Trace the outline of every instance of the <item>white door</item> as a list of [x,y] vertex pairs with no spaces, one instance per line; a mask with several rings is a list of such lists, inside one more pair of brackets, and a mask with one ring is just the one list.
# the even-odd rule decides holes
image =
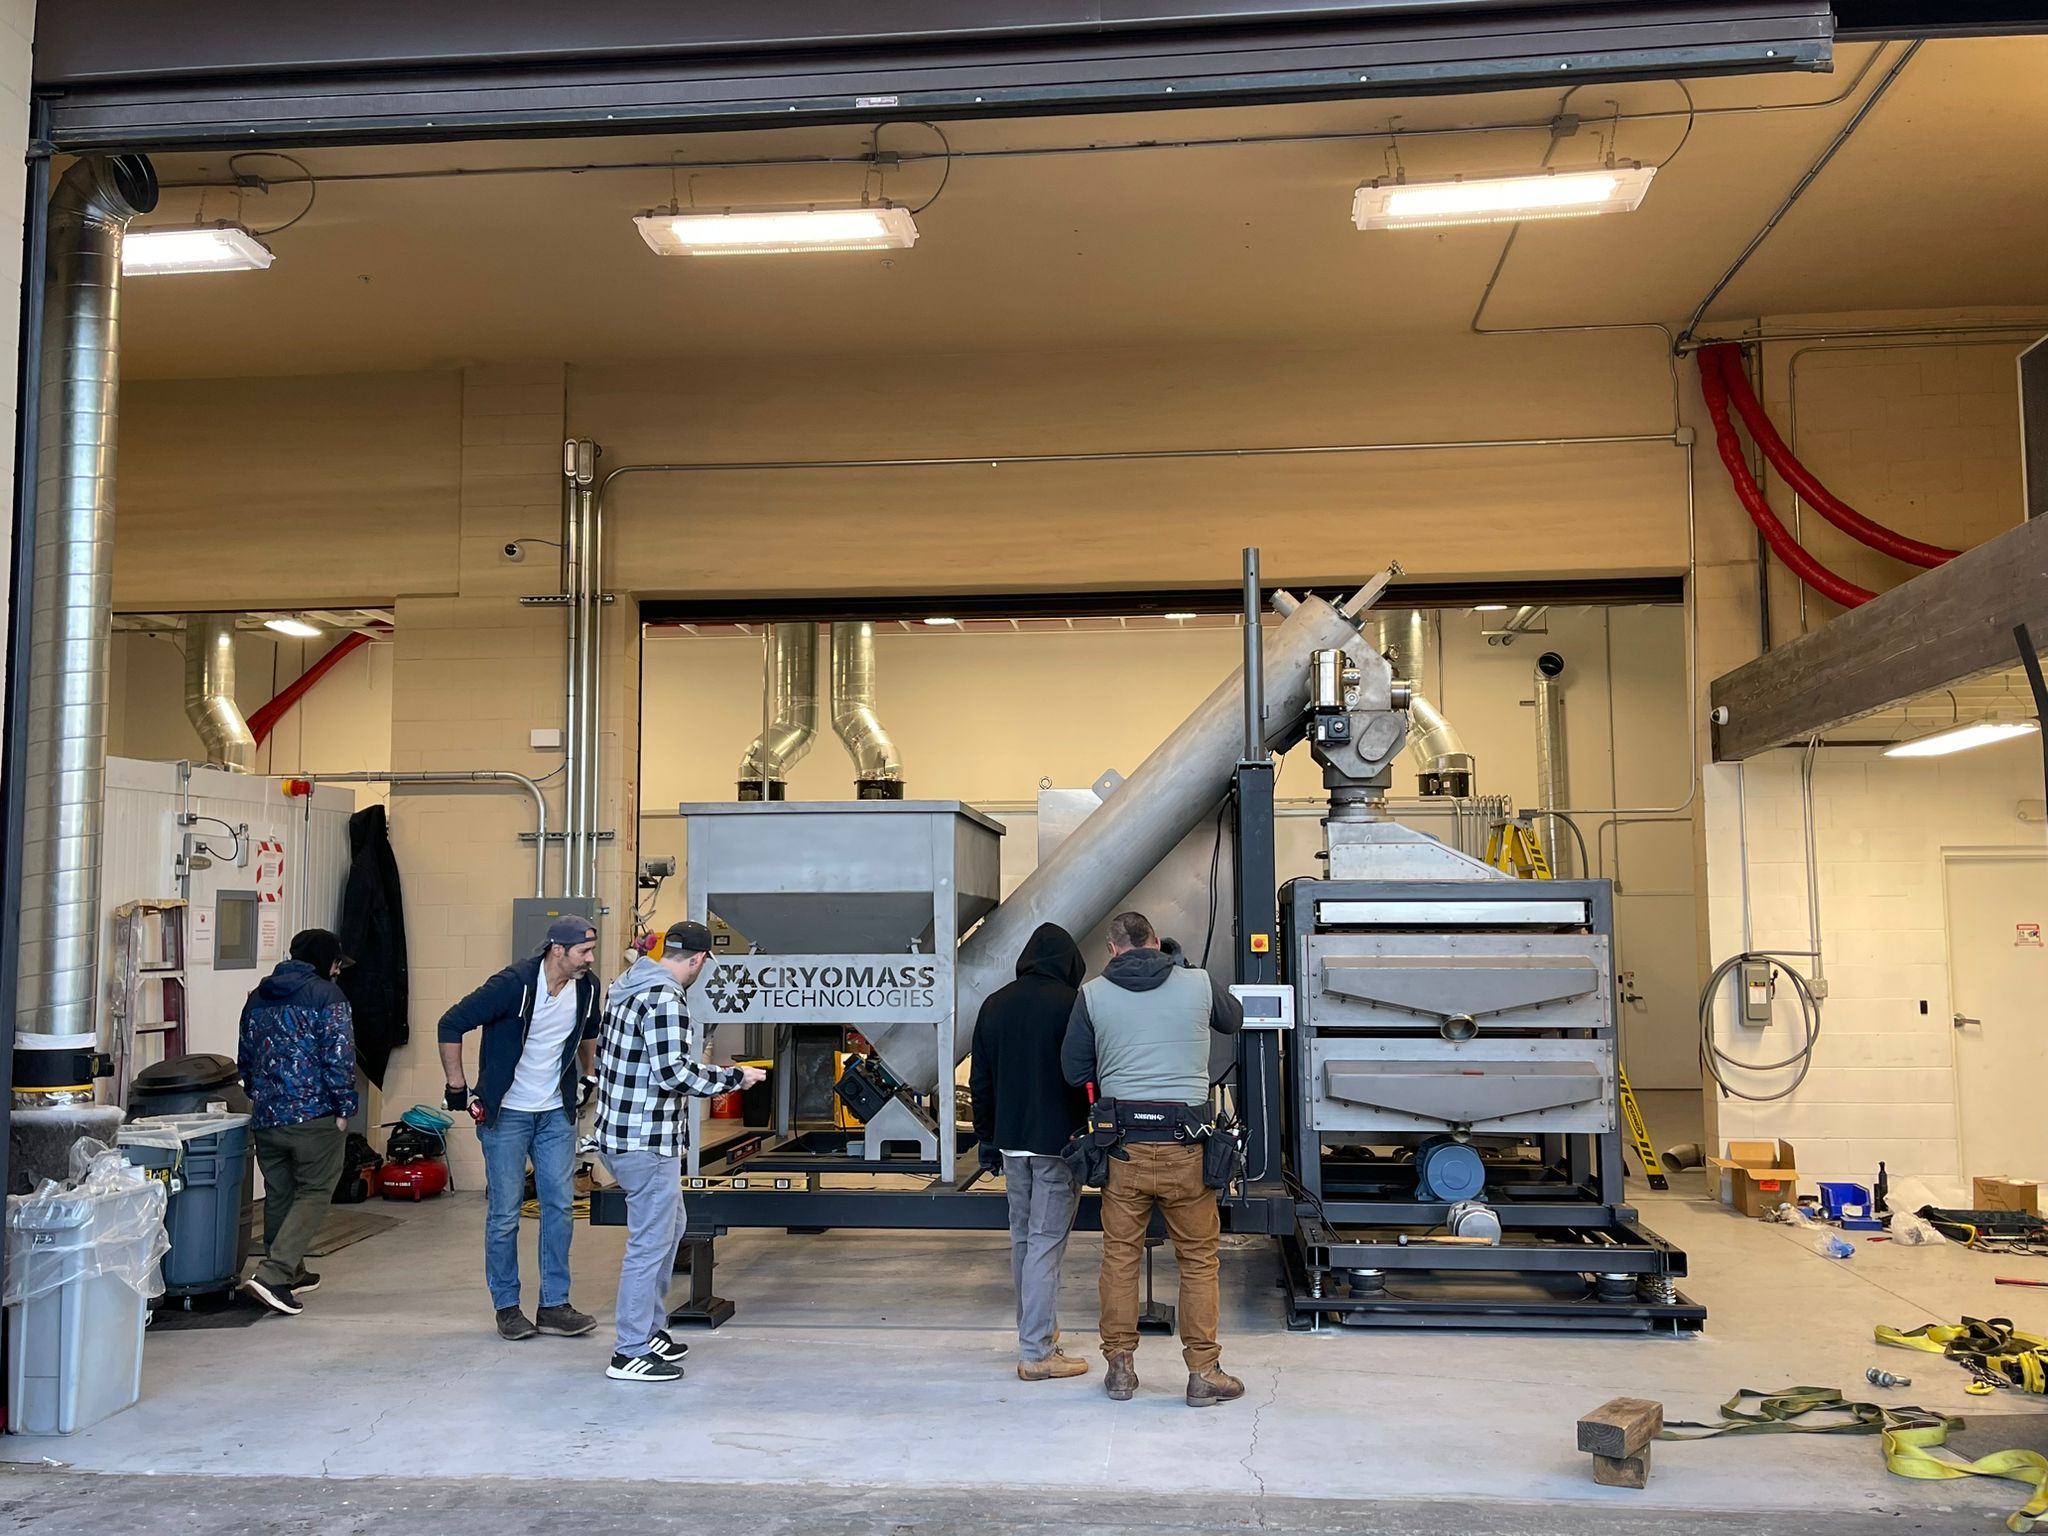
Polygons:
[[1952,1005],[1964,1173],[1968,1177],[1999,1174],[2048,1179],[2048,1120],[2031,1104],[2033,1089],[2048,1073],[2048,1018],[2044,1018],[2044,1000],[2048,1000],[2048,856],[2017,853],[1990,855],[1951,855],[1945,863]]

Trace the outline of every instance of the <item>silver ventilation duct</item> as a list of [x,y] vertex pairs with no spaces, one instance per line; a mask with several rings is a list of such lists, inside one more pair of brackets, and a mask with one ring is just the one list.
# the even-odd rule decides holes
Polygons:
[[15,1081],[18,1102],[88,1101],[99,986],[100,876],[110,624],[121,250],[128,221],[156,206],[158,184],[147,159],[83,158],[67,169],[53,193],[49,211],[38,410],[32,612],[29,619],[30,704],[26,716]]
[[[1568,761],[1562,675],[1565,669],[1564,659],[1557,652],[1545,652],[1534,667],[1533,678],[1537,768],[1537,806],[1549,812],[1567,803]],[[1558,818],[1550,816],[1541,818],[1545,829],[1542,843],[1554,873],[1561,878],[1569,874],[1565,848],[1558,839]]]
[[1474,761],[1459,735],[1429,696],[1429,689],[1436,683],[1431,628],[1427,615],[1414,609],[1385,616],[1379,623],[1379,646],[1391,664],[1395,678],[1410,685],[1408,748],[1417,766],[1420,794],[1468,797],[1474,792]]
[[203,614],[189,617],[185,632],[185,711],[205,748],[207,765],[237,773],[254,772],[256,743],[236,700],[235,621],[231,615]]
[[739,800],[780,800],[785,798],[787,774],[809,751],[817,729],[817,630],[812,623],[769,624],[764,631],[763,728],[744,755],[738,777]]
[[857,796],[862,799],[902,799],[904,790],[901,760],[876,711],[876,668],[873,625],[867,622],[835,622],[830,625],[832,726],[854,761]]

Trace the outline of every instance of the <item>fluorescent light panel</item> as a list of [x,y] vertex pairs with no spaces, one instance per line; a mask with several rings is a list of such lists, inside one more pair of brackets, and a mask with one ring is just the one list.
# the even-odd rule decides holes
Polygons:
[[956,626],[959,622],[958,618],[943,616],[930,616],[922,619],[922,623],[927,626],[938,627]]
[[1885,748],[1886,757],[1911,758],[1947,755],[2037,732],[2039,723],[2029,721],[1984,721],[1955,727]]
[[715,213],[667,212],[642,214],[633,221],[648,245],[659,254],[709,255],[782,254],[811,251],[907,249],[917,241],[917,231],[910,210],[892,206],[802,209]]
[[1642,201],[1655,174],[1653,166],[1424,183],[1371,182],[1357,189],[1354,199],[1352,218],[1359,229],[1438,227],[1574,217],[1634,210]]
[[266,628],[280,634],[296,638],[318,638],[323,632],[319,627],[302,619],[292,618],[276,618],[264,622]]
[[249,231],[233,224],[198,227],[130,230],[124,237],[122,251],[123,275],[138,276],[174,273],[261,270],[271,267],[275,254]]

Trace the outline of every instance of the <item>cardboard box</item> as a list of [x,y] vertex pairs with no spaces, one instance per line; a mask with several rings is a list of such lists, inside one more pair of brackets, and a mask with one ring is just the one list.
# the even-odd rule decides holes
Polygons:
[[1753,1140],[1730,1140],[1726,1156],[1706,1159],[1709,1166],[1722,1170],[1722,1200],[1747,1217],[1769,1216],[1782,1205],[1796,1202],[1798,1181],[1793,1144],[1781,1139],[1773,1141]]
[[2040,1185],[2039,1181],[2016,1179],[2005,1176],[1985,1176],[1974,1179],[1973,1209],[2023,1212],[2041,1215]]

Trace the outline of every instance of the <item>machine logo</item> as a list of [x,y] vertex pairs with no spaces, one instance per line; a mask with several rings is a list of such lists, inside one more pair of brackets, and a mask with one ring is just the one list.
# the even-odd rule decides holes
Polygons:
[[706,995],[714,1010],[721,1014],[736,1014],[745,1012],[755,1000],[758,990],[754,977],[746,967],[724,963],[715,970],[706,985]]

